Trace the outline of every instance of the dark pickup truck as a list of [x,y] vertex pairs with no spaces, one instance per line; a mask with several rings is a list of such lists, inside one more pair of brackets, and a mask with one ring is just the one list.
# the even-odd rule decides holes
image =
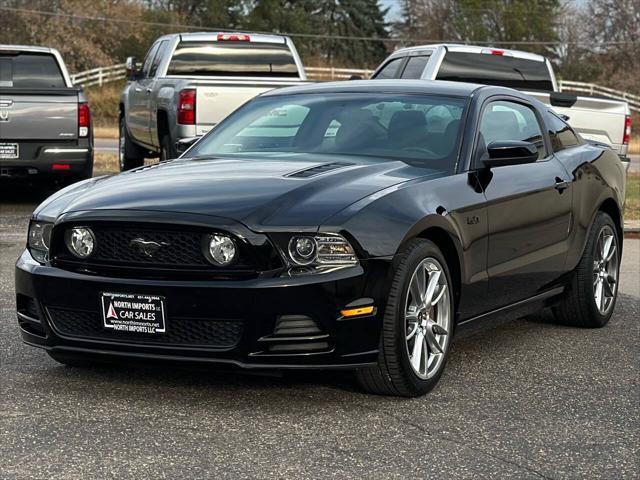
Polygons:
[[93,136],[89,107],[81,88],[73,86],[63,61],[58,51],[49,48],[11,45],[0,45],[0,177],[27,178],[47,177],[60,181],[64,184],[91,177],[93,168]]

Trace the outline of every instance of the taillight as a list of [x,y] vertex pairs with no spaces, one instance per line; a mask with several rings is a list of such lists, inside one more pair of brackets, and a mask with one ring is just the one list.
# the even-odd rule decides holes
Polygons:
[[250,36],[246,34],[219,33],[217,36],[217,40],[220,41],[239,41],[250,42]]
[[196,116],[196,89],[186,89],[179,92],[177,115],[179,124],[190,125],[194,125]]
[[90,119],[90,109],[88,103],[80,103],[78,106],[78,137],[86,137],[89,135]]
[[625,118],[625,126],[623,135],[623,139],[622,143],[625,145],[628,145],[630,141],[631,131],[631,118],[628,114]]
[[494,55],[503,56],[505,52],[504,51],[504,50],[495,49],[491,49],[491,55]]

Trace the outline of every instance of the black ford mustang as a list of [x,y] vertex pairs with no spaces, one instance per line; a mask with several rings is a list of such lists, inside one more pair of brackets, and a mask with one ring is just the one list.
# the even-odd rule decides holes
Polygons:
[[557,321],[588,328],[605,326],[615,307],[622,241],[623,168],[615,153],[604,145],[587,143],[545,105],[507,88],[443,82],[409,81],[356,81],[289,88],[267,93],[246,104],[177,159],[112,176],[82,181],[55,194],[36,209],[30,224],[27,248],[15,266],[18,318],[24,342],[45,349],[55,359],[69,365],[91,359],[135,358],[232,364],[247,368],[353,368],[365,389],[377,393],[410,396],[424,394],[435,385],[444,368],[455,330],[552,306]]

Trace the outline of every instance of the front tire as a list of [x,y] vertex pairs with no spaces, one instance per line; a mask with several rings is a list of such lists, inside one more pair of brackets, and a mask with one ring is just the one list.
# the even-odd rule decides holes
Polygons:
[[120,117],[119,126],[119,146],[118,150],[119,162],[119,167],[121,172],[129,170],[142,166],[144,163],[144,151],[137,145],[133,143],[126,128],[124,115]]
[[609,214],[599,211],[591,228],[584,252],[559,305],[553,308],[555,319],[560,323],[567,325],[590,328],[600,328],[606,325],[610,319],[614,310],[617,297],[620,262],[620,241],[617,229]]
[[450,273],[445,259],[438,247],[432,241],[417,239],[410,243],[399,258],[390,290],[384,317],[377,366],[357,371],[357,380],[368,393],[413,397],[425,394],[435,387],[444,369],[454,328],[454,295]]

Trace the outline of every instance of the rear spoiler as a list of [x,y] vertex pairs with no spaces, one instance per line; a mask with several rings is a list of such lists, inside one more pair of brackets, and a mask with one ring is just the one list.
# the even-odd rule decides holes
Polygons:
[[572,107],[577,101],[577,95],[572,93],[560,92],[550,92],[550,102],[552,106],[563,107]]

